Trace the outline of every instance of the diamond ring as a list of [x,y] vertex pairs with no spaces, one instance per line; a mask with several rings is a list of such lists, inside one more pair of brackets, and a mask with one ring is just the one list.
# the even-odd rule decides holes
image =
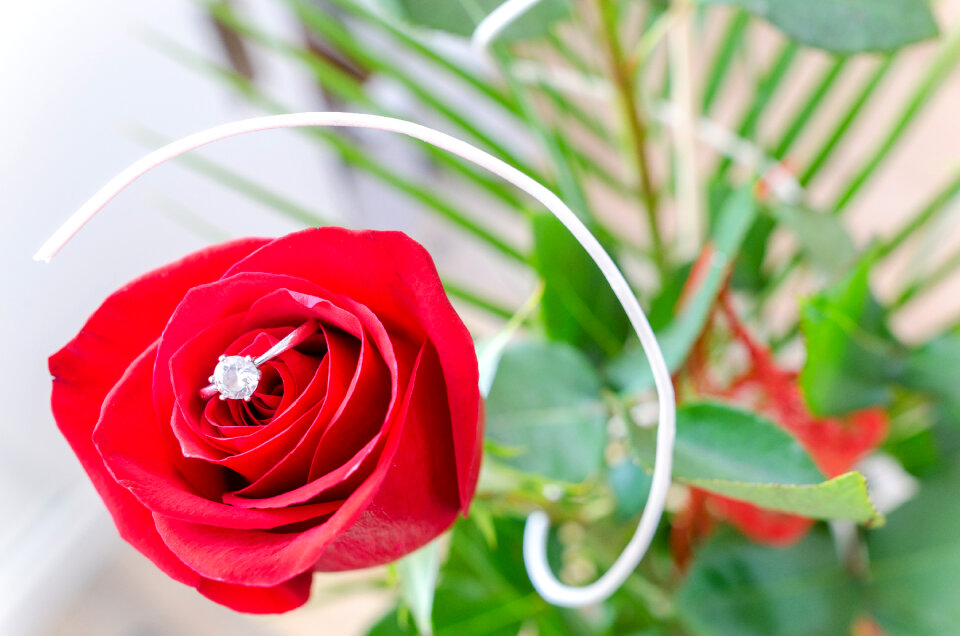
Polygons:
[[219,394],[221,400],[238,399],[249,401],[258,387],[261,375],[259,367],[269,360],[299,345],[316,333],[319,325],[317,320],[311,319],[293,331],[255,359],[251,356],[231,356],[221,355],[212,375],[207,380],[212,383],[200,390],[200,397],[207,399]]

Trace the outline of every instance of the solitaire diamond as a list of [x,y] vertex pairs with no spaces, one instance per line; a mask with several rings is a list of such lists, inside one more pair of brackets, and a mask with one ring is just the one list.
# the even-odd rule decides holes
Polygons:
[[240,399],[249,400],[256,390],[260,379],[261,373],[250,356],[221,356],[219,361],[210,380],[215,386],[222,400],[231,399]]

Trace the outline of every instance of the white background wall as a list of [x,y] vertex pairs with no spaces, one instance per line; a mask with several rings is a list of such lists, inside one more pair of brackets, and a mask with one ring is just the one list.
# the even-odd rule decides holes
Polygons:
[[[0,344],[0,387],[3,405],[0,421],[0,635],[45,629],[56,621],[60,610],[116,548],[114,530],[52,419],[48,403],[50,387],[46,358],[67,342],[106,295],[132,277],[211,242],[165,211],[177,205],[197,213],[232,235],[279,235],[295,226],[246,199],[174,164],[155,172],[119,198],[48,266],[31,261],[33,251],[68,215],[109,178],[148,150],[129,135],[129,124],[141,124],[170,139],[254,112],[216,83],[185,68],[148,44],[145,31],[159,32],[208,56],[221,57],[212,28],[190,0],[137,1],[1,0],[0,5]],[[279,132],[223,143],[206,153],[307,206],[336,215],[335,194],[324,181],[326,159],[294,134]],[[313,88],[278,69],[259,65],[263,77],[293,108],[317,108]],[[278,3],[248,2],[262,21],[281,31],[292,29],[276,11]]]

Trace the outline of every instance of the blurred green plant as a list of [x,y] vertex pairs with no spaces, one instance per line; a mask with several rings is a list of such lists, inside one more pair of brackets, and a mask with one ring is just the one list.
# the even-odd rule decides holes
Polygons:
[[[203,4],[232,41],[277,56],[318,86],[328,103],[339,108],[417,119],[476,144],[554,189],[582,217],[628,272],[658,334],[676,382],[680,404],[675,476],[677,495],[648,556],[621,591],[601,606],[581,611],[553,609],[536,596],[522,568],[520,517],[537,505],[562,522],[551,546],[554,568],[573,584],[591,580],[614,559],[645,499],[653,440],[648,414],[653,379],[620,309],[592,264],[569,237],[511,188],[458,159],[411,141],[400,142],[429,161],[433,171],[419,178],[379,157],[375,141],[339,131],[303,131],[354,171],[369,175],[459,236],[485,248],[508,272],[535,278],[544,286],[536,319],[516,318],[523,332],[502,356],[487,404],[487,460],[471,518],[455,525],[448,542],[400,564],[399,606],[372,628],[370,634],[701,634],[707,636],[831,634],[948,634],[960,628],[954,586],[960,533],[953,513],[960,442],[960,328],[949,328],[919,343],[899,340],[890,320],[960,270],[960,254],[934,260],[922,249],[924,235],[947,232],[947,212],[960,189],[956,175],[889,234],[858,245],[846,230],[847,216],[960,64],[960,28],[940,32],[926,0],[632,0],[544,1],[477,57],[462,41],[498,2],[491,0],[274,0],[302,24],[303,38],[278,37],[228,1]],[[835,448],[837,430],[856,436],[857,412],[881,408],[885,451],[919,480],[919,496],[899,509],[876,511],[859,472],[825,475],[811,458]],[[750,504],[755,538],[789,515],[862,524],[849,543],[836,541],[820,525],[786,550],[752,542],[685,502],[692,489]],[[287,111],[248,71],[202,57],[155,33],[156,45],[269,113]],[[189,167],[301,223],[322,223],[317,214],[209,159],[193,159]],[[779,389],[750,394],[744,351],[755,366],[773,359],[771,351],[803,350],[805,363],[766,369],[806,398],[802,410]],[[471,284],[447,281],[453,298],[506,321],[523,299],[486,297]],[[909,44],[928,39],[925,66],[904,95],[884,93]],[[871,291],[872,273],[913,250],[917,274],[883,297]],[[703,200],[699,254],[682,248],[679,206]],[[894,116],[884,125],[863,123],[881,95]],[[867,133],[874,146],[853,164],[840,154]],[[785,91],[816,58],[820,71],[803,91]],[[779,29],[773,50],[758,36],[763,21]],[[697,138],[697,161],[684,154],[683,134]],[[718,306],[732,295],[738,320]],[[517,229],[526,229],[531,240],[517,241]],[[798,286],[807,298],[794,308]],[[683,64],[695,57],[699,75]],[[383,81],[396,89],[385,99]]]

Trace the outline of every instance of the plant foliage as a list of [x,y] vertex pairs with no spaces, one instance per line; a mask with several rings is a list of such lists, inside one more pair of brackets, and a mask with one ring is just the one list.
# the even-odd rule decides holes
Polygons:
[[[492,0],[274,0],[302,25],[304,38],[278,37],[228,1],[207,4],[210,14],[249,47],[295,66],[335,107],[414,119],[463,138],[528,173],[567,200],[624,268],[657,333],[675,380],[679,404],[675,476],[677,496],[645,561],[619,592],[601,606],[578,612],[550,607],[531,588],[520,557],[523,514],[542,506],[560,525],[551,547],[554,567],[568,582],[586,583],[608,567],[628,538],[646,496],[655,438],[650,419],[652,376],[627,321],[599,271],[562,227],[509,187],[463,161],[408,140],[399,143],[430,170],[412,172],[380,155],[377,138],[334,131],[303,131],[304,136],[333,153],[365,184],[377,181],[386,196],[411,201],[453,241],[469,241],[496,263],[498,275],[539,280],[543,294],[525,300],[478,285],[480,270],[445,277],[456,303],[510,323],[486,408],[487,457],[472,515],[455,526],[448,541],[400,564],[398,606],[371,629],[370,634],[627,634],[664,635],[948,634],[960,629],[955,583],[960,545],[955,502],[960,413],[960,331],[948,328],[907,344],[892,326],[901,312],[960,268],[960,254],[934,261],[923,252],[921,237],[948,227],[945,213],[960,187],[956,177],[921,210],[889,210],[906,221],[889,236],[853,241],[847,216],[960,63],[960,30],[941,33],[926,0],[543,1],[478,56],[464,40],[499,2]],[[855,461],[879,451],[919,478],[919,495],[898,509],[877,508]],[[224,84],[267,113],[288,110],[257,80],[158,36],[153,40],[173,57]],[[904,47],[927,39],[928,63],[905,94],[886,94],[893,120],[864,132],[863,117],[896,69]],[[319,215],[222,166],[196,159],[190,167],[300,222],[319,223]],[[875,272],[912,251],[918,274],[890,292],[874,293]],[[873,145],[860,162],[837,173],[824,196],[811,196],[859,134]],[[820,461],[846,440],[868,446],[839,470]],[[789,91],[807,60],[828,58],[804,91]],[[861,525],[842,543],[819,521]],[[758,36],[763,21],[780,30],[772,53]],[[704,500],[733,502],[736,516],[693,505]],[[771,538],[783,524],[800,530],[788,546]]]

